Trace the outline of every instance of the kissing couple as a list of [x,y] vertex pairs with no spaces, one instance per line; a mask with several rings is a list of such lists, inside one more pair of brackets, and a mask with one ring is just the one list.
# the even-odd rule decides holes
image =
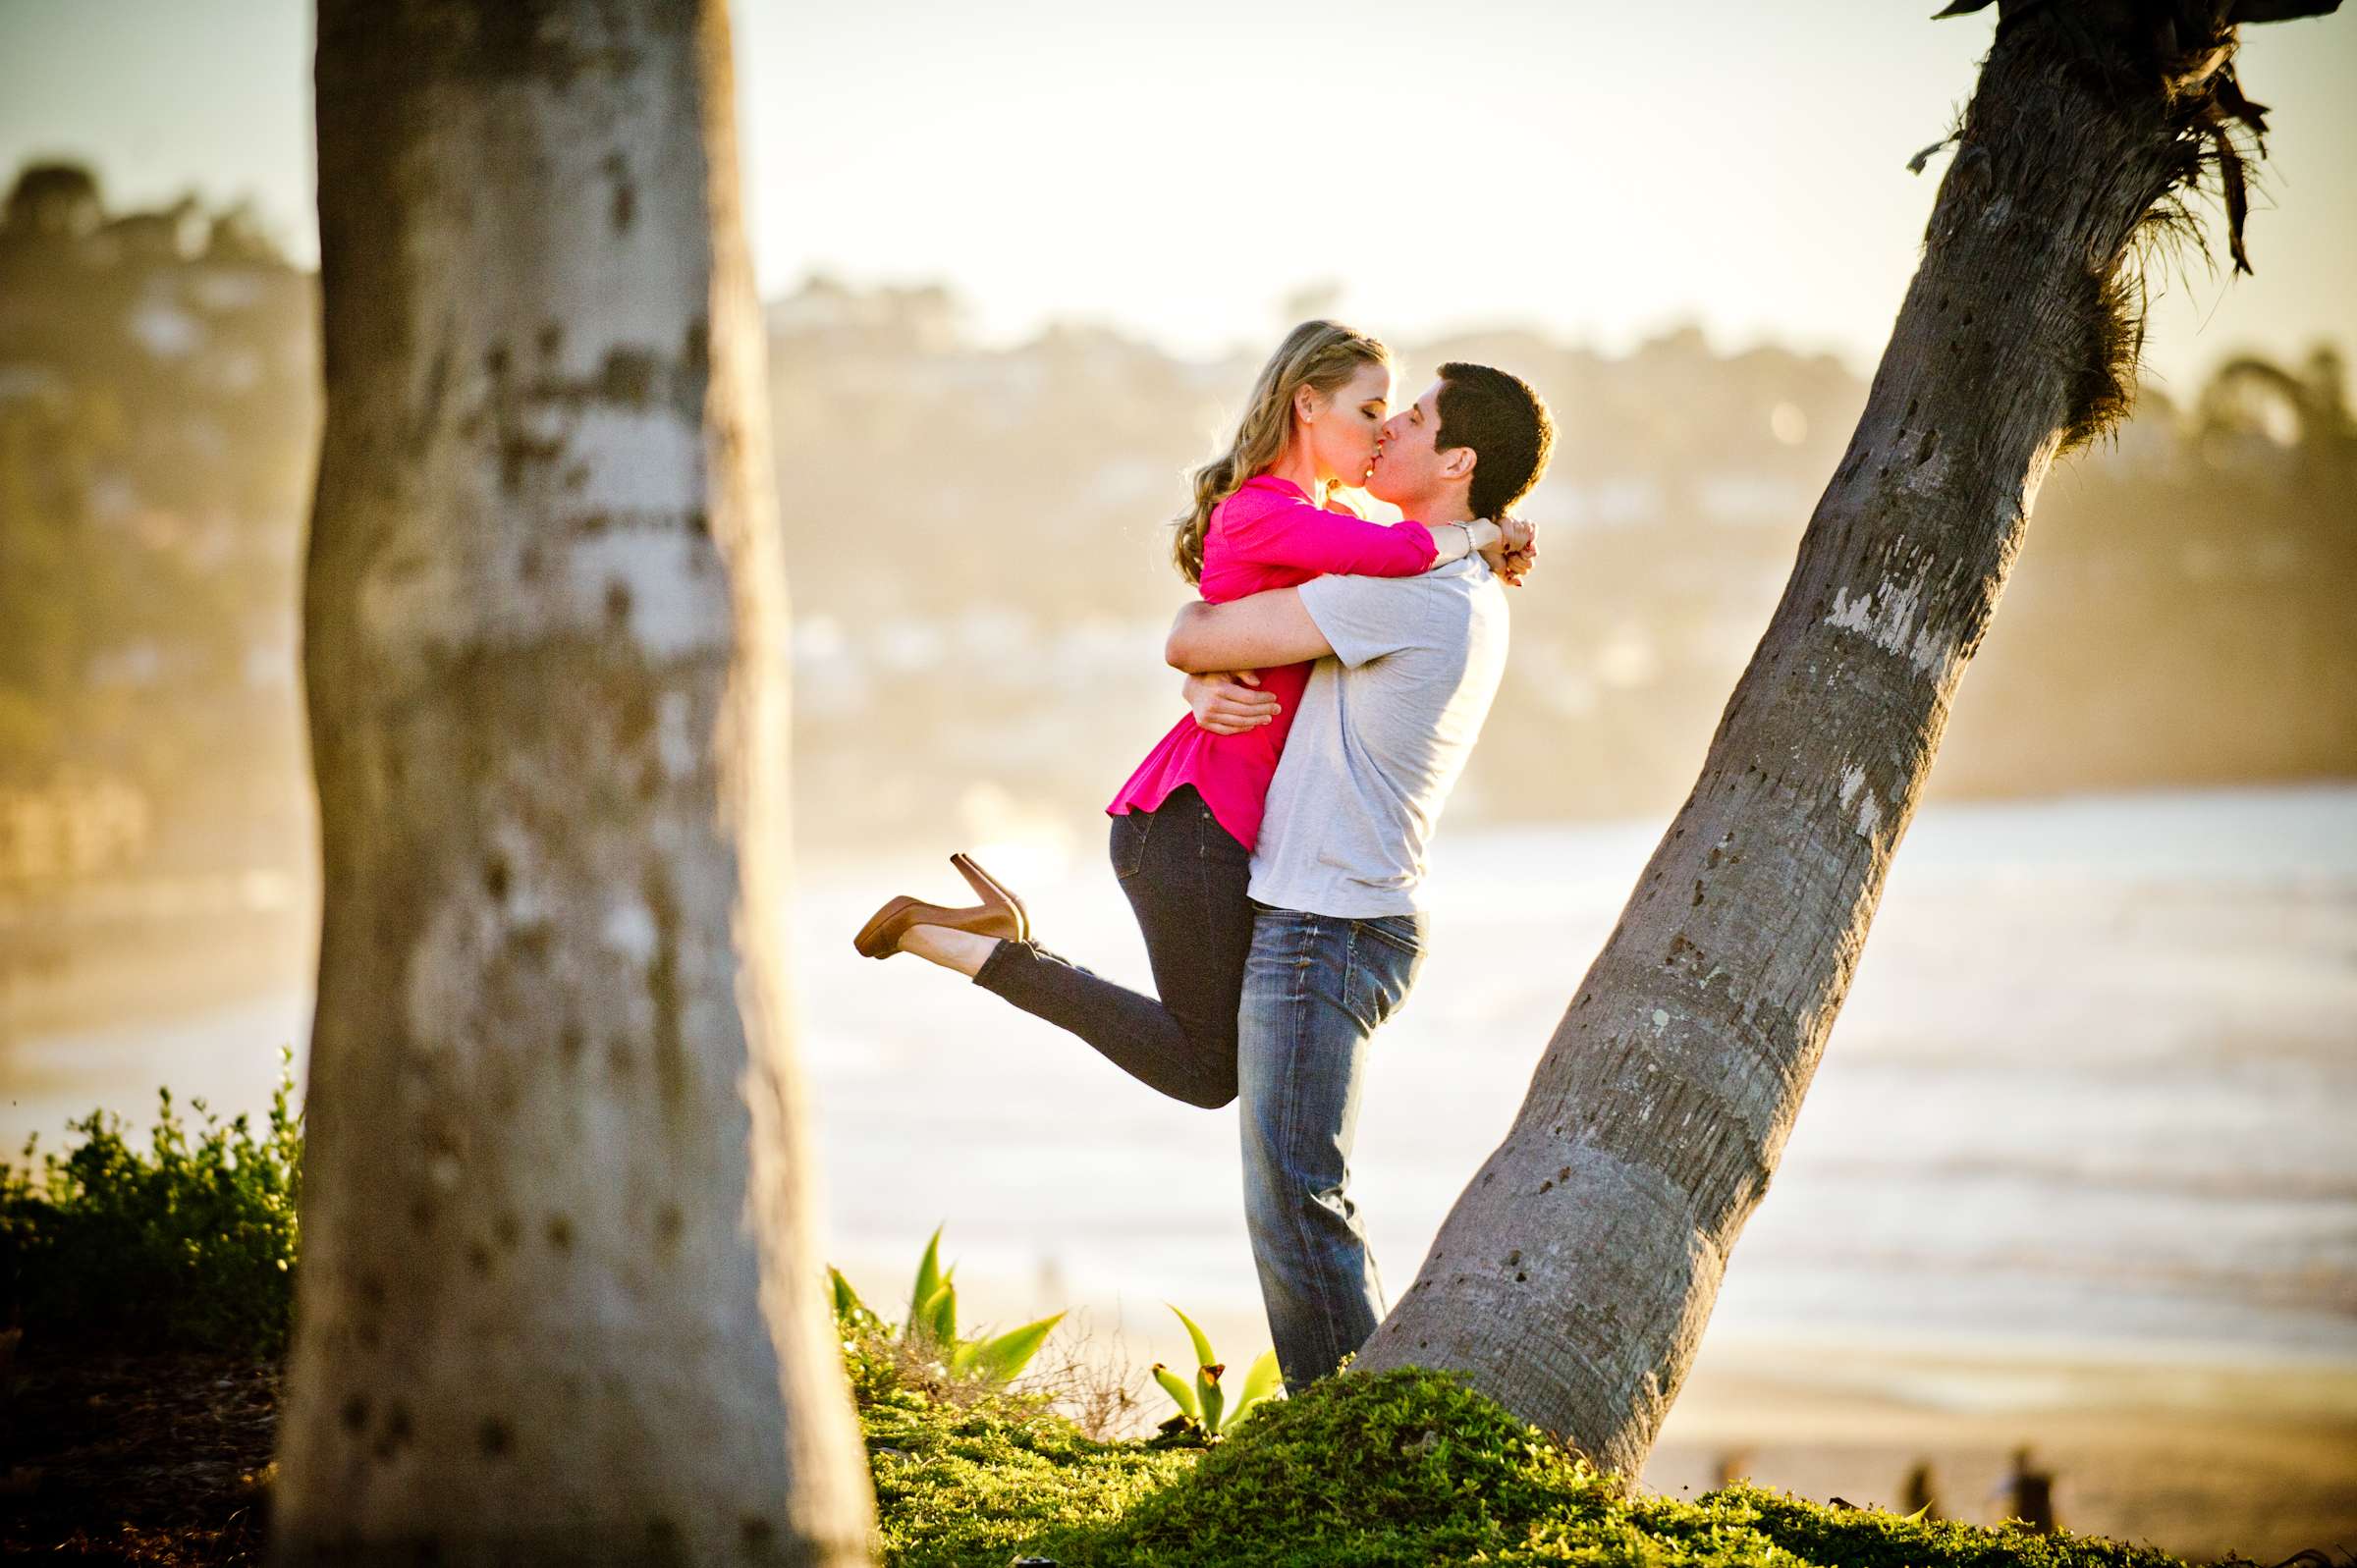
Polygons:
[[[1404,1003],[1428,949],[1423,887],[1434,825],[1477,739],[1503,674],[1509,632],[1505,586],[1520,584],[1536,558],[1535,530],[1511,513],[1544,474],[1555,436],[1550,409],[1525,381],[1488,365],[1447,362],[1412,405],[1393,412],[1394,357],[1380,341],[1330,320],[1294,327],[1258,374],[1228,450],[1194,471],[1191,503],[1174,523],[1173,564],[1201,596],[1178,612],[1165,646],[1191,708],[1147,755],[1109,804],[1111,862],[1145,938],[1156,995],[1143,995],[1095,974],[1034,941],[1022,901],[965,854],[951,857],[979,902],[952,908],[905,896],[889,900],[854,938],[864,956],[917,955],[1077,1036],[1144,1085],[1213,1110],[1238,1101],[1247,1228],[1275,1350],[1288,1391],[1296,1392],[1360,1347],[1388,1309],[1347,1180],[1369,1039]],[[1332,492],[1356,486],[1404,514],[1396,525],[1362,519]]]

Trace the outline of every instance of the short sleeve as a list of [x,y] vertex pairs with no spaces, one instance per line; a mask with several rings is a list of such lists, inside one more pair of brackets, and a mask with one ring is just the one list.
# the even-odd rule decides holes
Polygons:
[[1295,591],[1337,658],[1349,668],[1425,642],[1436,600],[1435,585],[1426,577],[1379,577],[1329,575],[1302,583]]

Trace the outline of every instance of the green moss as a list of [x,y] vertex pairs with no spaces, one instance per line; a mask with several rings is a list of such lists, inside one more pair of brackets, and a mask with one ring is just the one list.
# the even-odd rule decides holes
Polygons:
[[1206,1452],[1157,1451],[1136,1443],[1095,1443],[1036,1404],[988,1396],[961,1407],[903,1389],[864,1407],[888,1565],[1004,1565],[1020,1553],[1046,1556],[1069,1568],[1412,1568],[1443,1563],[1828,1568],[2181,1568],[2165,1553],[2092,1538],[1902,1519],[1877,1510],[1834,1509],[1741,1483],[1691,1500],[1641,1495],[1520,1423],[1455,1375],[1413,1370],[1324,1379],[1297,1397],[1265,1405],[1231,1438]]
[[1109,1526],[1137,1503],[1184,1476],[1202,1456],[1199,1451],[1148,1448],[1139,1442],[1097,1442],[1049,1407],[1044,1396],[1006,1390],[980,1379],[950,1379],[911,1348],[877,1332],[854,1332],[845,1340],[845,1364],[865,1436],[886,1563],[896,1568],[930,1568],[978,1563],[1004,1565],[1043,1537]]
[[[1408,1370],[1372,1377],[1349,1375],[1321,1379],[1300,1396],[1265,1407],[1181,1483],[1163,1489],[1112,1527],[1049,1554],[1073,1564],[1266,1565],[1351,1564],[1374,1568],[1469,1561],[1650,1561],[1638,1534],[1627,1529],[1622,1487],[1518,1422],[1456,1377]],[[1520,1554],[1534,1524],[1557,1524],[1582,1550],[1576,1557]]]
[[[2157,1549],[2068,1532],[2043,1536],[2022,1528],[1988,1528],[1948,1522],[1912,1523],[1879,1510],[1831,1508],[1776,1490],[1741,1485],[1718,1493],[1752,1513],[1754,1529],[1802,1561],[1867,1568],[1911,1568],[1921,1564],[1944,1568],[2181,1568],[2180,1560]],[[2248,1561],[2231,1555],[2224,1563]]]

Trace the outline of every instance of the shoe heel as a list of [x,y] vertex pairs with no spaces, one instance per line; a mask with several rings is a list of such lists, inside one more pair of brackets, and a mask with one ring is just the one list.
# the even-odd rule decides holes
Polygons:
[[961,851],[951,855],[951,862],[984,904],[1001,903],[1012,912],[1016,930],[1015,941],[1026,942],[1030,939],[1027,911],[1020,899]]

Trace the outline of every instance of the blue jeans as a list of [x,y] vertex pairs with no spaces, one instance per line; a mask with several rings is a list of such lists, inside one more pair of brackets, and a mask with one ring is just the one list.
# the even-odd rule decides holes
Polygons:
[[1247,1228],[1280,1368],[1289,1393],[1299,1391],[1363,1344],[1386,1312],[1379,1277],[1346,1185],[1369,1036],[1401,1005],[1422,964],[1427,921],[1421,914],[1349,920],[1257,904],[1239,1009],[1237,1063]]

